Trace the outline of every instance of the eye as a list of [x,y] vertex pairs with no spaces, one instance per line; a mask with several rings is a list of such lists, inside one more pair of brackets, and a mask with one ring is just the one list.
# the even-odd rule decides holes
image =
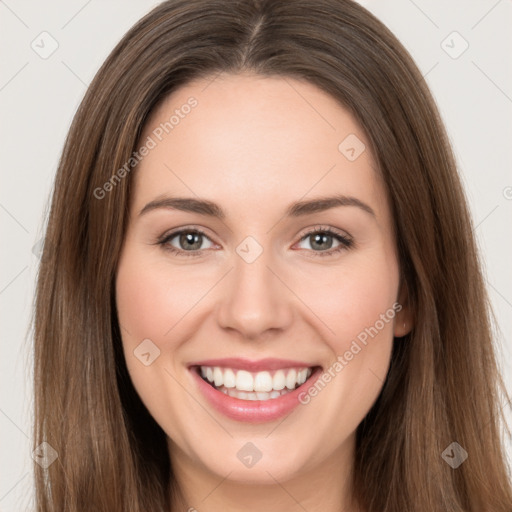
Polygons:
[[[158,242],[165,250],[186,256],[196,256],[201,254],[200,251],[212,248],[213,244],[206,234],[197,228],[192,229],[183,229],[166,235],[160,240]],[[205,246],[203,242],[207,242],[210,244]]]
[[[197,228],[185,228],[163,235],[157,242],[164,250],[177,255],[188,257],[201,256],[203,250],[211,249],[215,245],[204,232]],[[326,227],[317,227],[303,235],[298,244],[306,242],[309,247],[299,247],[299,248],[308,250],[312,256],[328,256],[340,252],[353,246],[353,240],[349,237]]]
[[299,243],[306,242],[308,243],[309,247],[301,247],[312,251],[312,255],[317,256],[325,256],[332,255],[353,246],[353,240],[347,236],[340,233],[336,232],[329,228],[318,227],[306,233],[301,239]]

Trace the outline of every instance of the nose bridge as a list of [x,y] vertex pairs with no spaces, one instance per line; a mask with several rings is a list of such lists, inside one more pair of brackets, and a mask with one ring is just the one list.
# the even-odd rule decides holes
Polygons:
[[286,288],[274,274],[275,261],[270,250],[264,249],[253,237],[248,237],[237,246],[234,258],[234,267],[228,279],[226,293],[222,295],[218,319],[221,327],[234,329],[240,332],[245,338],[255,338],[266,331],[273,329],[283,329],[290,323],[292,314],[289,294]]

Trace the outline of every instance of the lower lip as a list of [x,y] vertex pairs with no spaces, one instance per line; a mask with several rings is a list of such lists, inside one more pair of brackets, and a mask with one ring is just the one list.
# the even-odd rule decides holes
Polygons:
[[300,404],[299,395],[311,386],[321,374],[322,370],[318,367],[313,372],[307,381],[296,389],[278,398],[266,400],[257,400],[253,401],[234,398],[219,391],[205,381],[198,373],[197,368],[191,368],[190,370],[197,382],[200,391],[215,409],[233,420],[250,423],[259,423],[272,421],[280,418],[288,414]]

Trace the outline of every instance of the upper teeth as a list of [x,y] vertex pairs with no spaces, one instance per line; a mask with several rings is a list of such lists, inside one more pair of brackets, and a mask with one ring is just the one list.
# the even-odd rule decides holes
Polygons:
[[268,392],[274,390],[278,391],[286,388],[293,390],[298,385],[303,384],[312,373],[311,368],[283,369],[274,372],[264,371],[253,373],[243,370],[237,370],[228,368],[201,366],[201,375],[217,387],[224,386],[227,388],[235,388],[240,391],[257,392]]

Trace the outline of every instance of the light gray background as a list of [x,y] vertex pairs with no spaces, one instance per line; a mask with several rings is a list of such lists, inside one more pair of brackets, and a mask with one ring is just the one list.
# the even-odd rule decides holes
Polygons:
[[[33,510],[33,489],[31,468],[32,390],[31,338],[27,327],[30,318],[38,260],[32,248],[42,238],[45,210],[64,140],[72,118],[88,84],[107,55],[130,26],[159,2],[147,0],[74,0],[70,1],[0,0],[0,105],[2,120],[0,127],[1,161],[0,217],[1,257],[0,282],[1,341],[0,374],[0,512]],[[482,252],[489,291],[502,335],[496,342],[508,388],[512,393],[512,244],[511,240],[512,196],[512,81],[510,28],[512,24],[512,0],[384,0],[360,0],[395,33],[416,60],[439,105],[455,151],[475,222],[475,232]],[[45,60],[32,49],[31,44],[50,49],[50,36],[39,36],[45,30],[58,44],[57,50]],[[512,417],[510,404],[502,403],[508,417]],[[508,457],[512,455],[512,446],[508,443]],[[458,55],[465,45],[469,45],[465,52]]]

